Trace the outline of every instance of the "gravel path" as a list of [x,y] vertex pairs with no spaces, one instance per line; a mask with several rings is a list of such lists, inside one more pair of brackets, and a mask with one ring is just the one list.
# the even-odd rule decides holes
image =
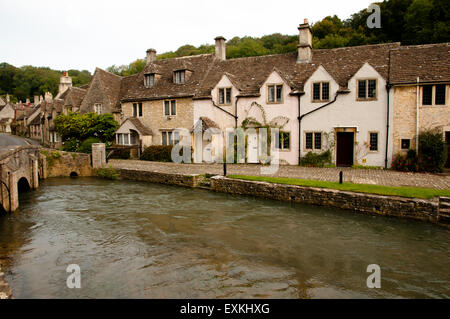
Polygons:
[[[407,173],[392,171],[343,168],[308,168],[296,166],[281,166],[276,174],[269,176],[280,177],[285,177],[329,181],[339,181],[339,171],[344,172],[344,181],[362,184],[371,184],[391,186],[402,186],[421,187],[439,189],[450,189],[450,174],[437,174]],[[166,173],[195,174],[210,174],[219,175],[223,174],[223,164],[186,164],[164,163],[129,160],[110,160],[109,163],[115,168],[119,168],[132,169],[146,171],[154,171]],[[239,165],[234,164],[232,165],[227,165],[227,173],[237,175],[268,176],[261,174],[261,165],[249,165],[245,164]]]

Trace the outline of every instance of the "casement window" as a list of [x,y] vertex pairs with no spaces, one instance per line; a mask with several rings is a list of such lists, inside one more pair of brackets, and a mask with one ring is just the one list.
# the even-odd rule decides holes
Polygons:
[[232,99],[231,97],[232,93],[232,89],[230,88],[219,88],[219,105],[231,105],[232,103]]
[[143,115],[143,108],[142,103],[133,103],[133,117],[142,117]]
[[305,148],[308,150],[321,150],[322,148],[322,133],[320,132],[307,132],[309,133],[305,133]]
[[411,140],[409,139],[401,139],[401,149],[404,150],[409,150],[410,148],[410,144]]
[[269,85],[267,86],[268,90],[268,103],[282,103],[283,101],[283,85],[281,84],[279,85]]
[[144,81],[145,87],[150,88],[148,87],[153,87],[155,83],[155,74],[146,74],[144,77]]
[[122,145],[137,145],[136,136],[137,135],[128,133],[122,134],[123,133],[118,133],[116,138],[117,144]]
[[181,70],[179,71],[175,71],[174,74],[174,83],[179,84],[184,84],[185,82],[185,70]]
[[178,131],[163,131],[161,132],[162,138],[162,145],[165,146],[170,145],[174,145],[178,144],[180,140],[179,133]]
[[318,82],[313,84],[313,101],[320,101],[318,102],[324,101],[328,101],[329,99],[330,93],[330,89],[329,82]]
[[102,104],[98,103],[97,103],[95,104],[94,105],[94,112],[98,114],[99,115],[103,114],[103,108]]
[[172,116],[176,115],[176,100],[167,100],[165,101],[164,102],[164,115],[167,116]]
[[278,148],[278,149],[283,150],[290,150],[290,132],[284,132],[280,131],[279,133]]
[[358,88],[357,94],[358,100],[373,100],[377,98],[377,80],[375,79],[367,79],[365,80],[358,80]]
[[446,85],[442,84],[444,85],[426,85],[422,87],[422,105],[446,105]]
[[378,151],[378,133],[376,132],[373,132],[369,133],[369,147],[370,151],[374,152]]

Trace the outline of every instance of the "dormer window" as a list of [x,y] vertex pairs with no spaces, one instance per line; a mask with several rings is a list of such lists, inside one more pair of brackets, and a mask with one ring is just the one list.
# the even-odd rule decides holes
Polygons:
[[232,93],[232,89],[230,88],[219,88],[219,105],[231,105],[232,103],[232,99],[231,97]]
[[328,101],[329,99],[329,82],[315,82],[317,83],[313,83],[313,99],[311,99],[315,102],[321,102]]
[[276,85],[272,84],[267,86],[268,91],[267,96],[267,102],[270,103],[283,103],[283,85],[281,84]]
[[155,74],[146,74],[144,77],[144,81],[145,87],[153,87],[155,83]]
[[185,70],[174,71],[174,83],[179,84],[184,84],[185,82]]
[[376,100],[377,98],[377,80],[375,79],[366,79],[362,80],[358,80],[357,83],[357,99],[358,101],[371,100]]

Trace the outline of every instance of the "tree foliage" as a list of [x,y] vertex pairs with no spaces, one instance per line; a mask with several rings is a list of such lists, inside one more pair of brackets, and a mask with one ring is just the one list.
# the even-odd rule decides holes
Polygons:
[[70,113],[67,115],[62,114],[55,118],[55,129],[61,137],[64,145],[64,150],[69,151],[76,151],[90,149],[88,146],[94,142],[99,142],[100,141],[106,143],[113,141],[115,132],[119,128],[119,124],[115,120],[112,114],[105,114],[99,115],[95,113],[82,114],[76,113]]
[[[0,95],[4,96],[8,93],[10,96],[13,103],[19,100],[25,101],[27,98],[31,98],[35,95],[44,95],[45,92],[49,91],[55,96],[58,91],[58,86],[62,72],[43,67],[24,66],[19,68],[16,67],[7,63],[0,63]],[[69,70],[68,73],[72,78],[73,86],[80,86],[89,83],[92,77],[89,71],[85,70],[81,71],[75,70]]]

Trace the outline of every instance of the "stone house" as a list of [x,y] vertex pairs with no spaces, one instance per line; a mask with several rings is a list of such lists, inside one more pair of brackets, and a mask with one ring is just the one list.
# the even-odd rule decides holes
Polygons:
[[6,95],[6,100],[2,106],[0,106],[0,132],[9,133],[11,133],[11,125],[15,117],[15,107],[10,102],[9,95]]
[[[436,129],[442,132],[445,140],[450,150],[450,53],[450,43],[400,47],[391,51],[391,62],[389,82],[394,92],[393,149],[394,155],[400,152],[405,152],[410,149],[417,150],[418,136],[422,130]],[[450,167],[450,159],[445,166]]]

